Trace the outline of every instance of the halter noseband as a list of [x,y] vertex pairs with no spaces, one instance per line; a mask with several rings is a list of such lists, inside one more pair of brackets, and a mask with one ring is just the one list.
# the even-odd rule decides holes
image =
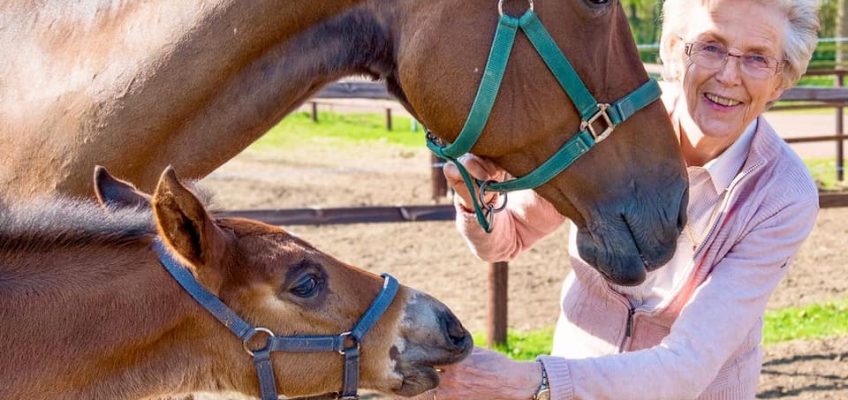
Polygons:
[[[339,352],[344,358],[343,388],[340,393],[331,394],[330,398],[349,400],[358,399],[360,344],[365,334],[375,325],[391,304],[399,288],[398,280],[387,274],[381,274],[384,280],[382,289],[369,307],[351,330],[337,335],[315,336],[276,336],[269,328],[255,327],[241,318],[218,298],[199,284],[191,272],[169,254],[160,241],[156,240],[153,245],[160,262],[178,283],[205,309],[242,341],[245,350],[252,358],[257,372],[262,400],[278,400],[275,378],[270,356],[272,352],[293,352],[300,353],[323,352]],[[251,348],[249,342],[260,335],[265,337],[265,344],[260,349]]]
[[[494,213],[503,208],[482,201],[484,191],[489,190],[502,193],[539,187],[563,171],[595,145],[608,137],[618,125],[660,97],[661,91],[657,82],[652,79],[622,98],[610,104],[600,103],[592,96],[579,76],[544,27],[534,11],[533,0],[528,0],[529,8],[519,19],[503,13],[503,0],[499,0],[498,7],[500,16],[487,63],[479,88],[465,124],[454,142],[448,145],[440,145],[437,138],[428,131],[427,136],[427,146],[439,157],[455,163],[470,193],[478,222],[486,232],[490,232]],[[565,143],[558,151],[541,165],[523,177],[503,182],[481,182],[473,179],[466,169],[457,159],[471,150],[478,140],[487,122],[495,101],[514,42],[518,28],[523,31],[577,109],[581,117],[579,132]],[[596,130],[596,123],[603,123],[603,130]],[[479,198],[474,198],[475,186],[479,192]],[[487,208],[485,213],[481,207],[482,203]]]

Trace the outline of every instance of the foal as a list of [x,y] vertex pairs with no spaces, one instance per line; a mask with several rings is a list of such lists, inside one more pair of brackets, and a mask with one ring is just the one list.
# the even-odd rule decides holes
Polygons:
[[[180,183],[172,169],[164,171],[153,196],[147,196],[99,169],[96,174],[98,193],[106,211],[95,204],[66,199],[51,199],[10,207],[0,218],[0,399],[133,399],[201,391],[236,391],[256,396],[260,392],[251,359],[237,338],[191,298],[163,268],[152,247],[156,239],[209,291],[245,320],[281,335],[337,334],[351,329],[382,288],[382,278],[338,261],[284,230],[254,221],[238,219],[214,219],[192,192]],[[360,386],[410,397],[436,386],[439,378],[432,366],[460,361],[472,348],[470,336],[444,304],[423,293],[401,286],[390,306],[361,343]],[[342,386],[343,358],[337,353],[274,353],[271,360],[279,393],[294,397],[336,391]]]

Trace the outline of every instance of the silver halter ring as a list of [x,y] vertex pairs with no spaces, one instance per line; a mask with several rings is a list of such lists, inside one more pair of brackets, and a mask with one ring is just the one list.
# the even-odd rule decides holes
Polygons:
[[[265,350],[269,348],[271,340],[275,337],[275,334],[269,329],[262,327],[257,327],[243,340],[242,344],[244,349],[249,355],[253,357],[255,352]],[[263,346],[255,349],[251,349],[249,342],[260,333],[265,335],[265,342]]]
[[[504,15],[503,6],[504,0],[499,0],[498,3],[498,11],[501,17],[505,16]],[[534,0],[527,0],[529,4],[529,10],[532,11],[534,10]]]
[[482,206],[488,210],[490,214],[493,214],[501,211],[505,209],[507,204],[507,192],[498,192],[499,197],[502,197],[503,199],[500,205],[496,206],[496,203],[490,203],[485,200],[485,192],[489,185],[498,182],[491,180],[487,180],[480,184],[478,191],[478,200],[481,206]]

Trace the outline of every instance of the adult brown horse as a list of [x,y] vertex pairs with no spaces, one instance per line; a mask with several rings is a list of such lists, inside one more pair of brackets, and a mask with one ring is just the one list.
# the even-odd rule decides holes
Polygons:
[[[129,186],[100,173],[100,191],[110,205],[106,211],[92,201],[84,202],[56,199],[15,206],[0,213],[0,399],[134,399],[195,391],[236,391],[253,395],[260,394],[252,361],[246,350],[262,347],[261,341],[241,341],[190,297],[160,263],[154,242],[158,236],[167,252],[183,263],[178,267],[242,318],[279,335],[335,335],[350,330],[382,289],[382,278],[338,261],[279,228],[248,220],[212,218],[193,194],[168,170],[163,174],[150,203]],[[461,360],[471,349],[470,335],[444,305],[423,293],[401,286],[381,317],[361,342],[361,386],[407,396],[435,387],[439,380],[432,366]],[[332,351],[319,353],[289,353],[271,358],[278,391],[291,397],[336,391],[342,386],[343,357]],[[237,323],[228,318],[228,328]]]
[[[325,84],[345,75],[362,74],[384,79],[390,89],[421,122],[450,143],[463,125],[482,75],[498,19],[497,3],[492,0],[369,1],[295,34],[291,33],[329,13],[329,2],[250,2],[250,7],[234,2],[176,3],[159,0],[143,3],[45,2],[16,7],[7,3],[0,19],[0,43],[5,47],[0,90],[0,145],[6,152],[0,170],[0,182],[9,200],[52,191],[89,196],[88,171],[99,162],[148,191],[156,182],[154,171],[171,164],[190,177],[201,178],[246,147]],[[578,225],[581,254],[611,280],[625,285],[641,282],[646,272],[670,259],[685,218],[686,176],[672,129],[663,106],[656,101],[616,128],[615,133],[537,191]],[[579,128],[581,118],[525,36],[518,35],[491,117],[472,152],[492,159],[515,176],[522,176],[544,162]],[[604,103],[619,99],[647,81],[620,4],[614,0],[536,0],[535,11],[593,95]],[[506,13],[519,16],[528,6],[526,0],[505,2]],[[289,9],[290,20],[268,8]]]

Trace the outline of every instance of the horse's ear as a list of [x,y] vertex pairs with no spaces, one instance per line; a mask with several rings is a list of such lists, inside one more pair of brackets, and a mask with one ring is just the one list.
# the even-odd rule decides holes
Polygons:
[[152,200],[152,207],[158,231],[166,246],[190,264],[199,267],[211,264],[221,253],[225,244],[225,234],[214,222],[203,205],[193,193],[180,183],[173,168],[169,166],[163,173],[160,178]]
[[124,208],[128,207],[137,208],[150,208],[150,196],[138,190],[135,186],[128,182],[115,178],[107,171],[105,167],[97,165],[94,171],[94,184],[95,194],[99,203],[105,208],[107,207]]

